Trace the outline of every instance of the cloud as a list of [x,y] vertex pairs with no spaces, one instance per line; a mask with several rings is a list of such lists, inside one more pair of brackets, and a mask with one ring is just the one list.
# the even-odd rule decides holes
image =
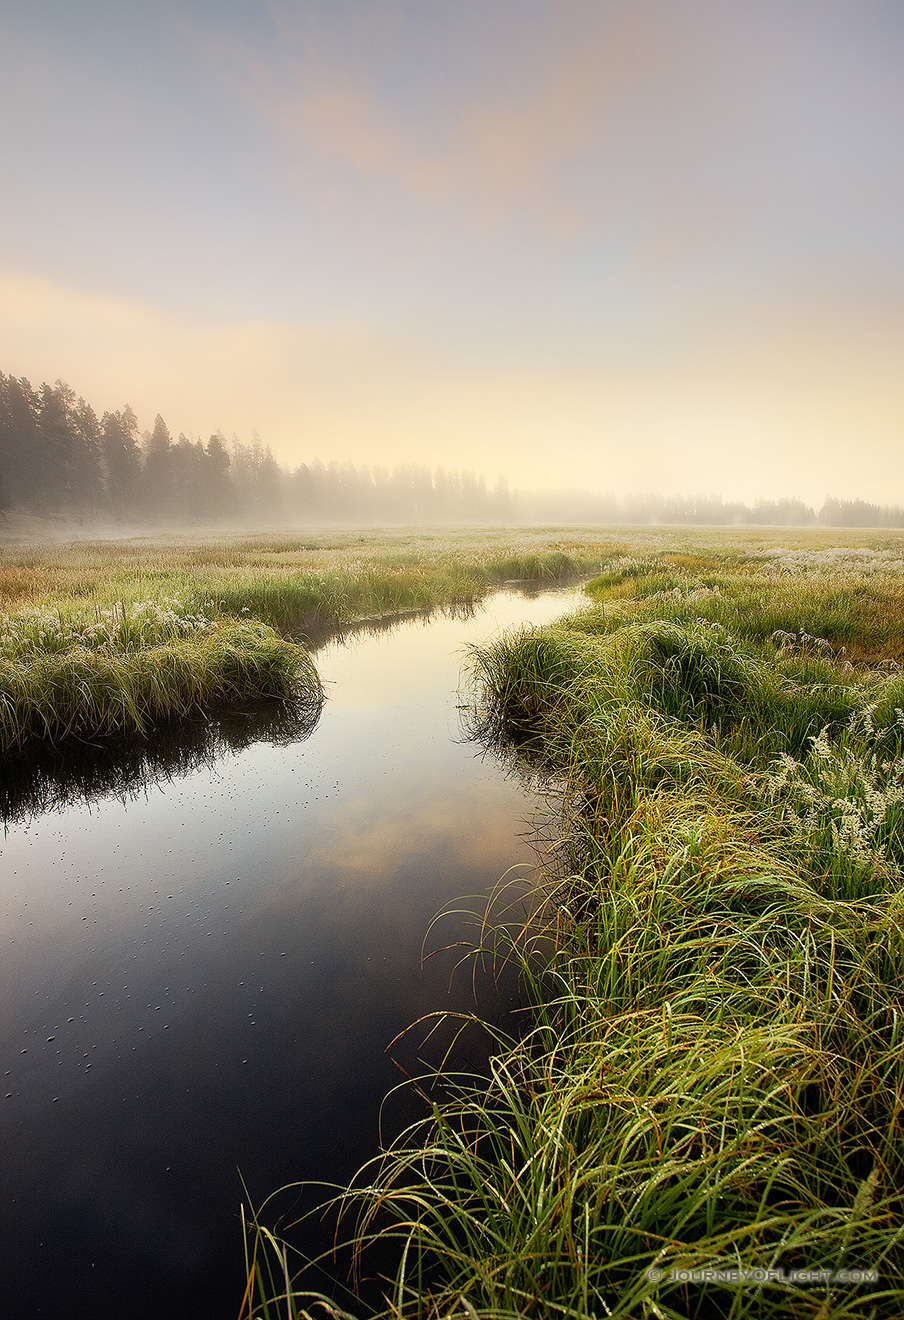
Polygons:
[[227,70],[236,87],[293,153],[292,176],[315,204],[344,190],[340,172],[345,170],[346,203],[360,207],[355,183],[391,185],[402,198],[437,212],[453,212],[445,218],[478,231],[496,233],[527,214],[547,238],[566,239],[585,229],[591,218],[568,170],[626,129],[625,99],[653,90],[662,70],[664,49],[656,29],[635,9],[607,11],[578,5],[563,24],[557,9],[548,26],[525,23],[494,37],[499,51],[492,79],[477,72],[470,80],[463,69],[418,92],[414,104],[375,84],[380,51],[370,66],[354,60],[352,42],[338,55],[328,55],[311,36],[301,37],[283,20],[281,50],[264,55],[260,47],[218,31],[194,34],[214,63]]

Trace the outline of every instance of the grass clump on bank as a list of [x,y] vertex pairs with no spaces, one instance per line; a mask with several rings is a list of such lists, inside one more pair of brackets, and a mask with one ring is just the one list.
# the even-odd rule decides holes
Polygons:
[[278,638],[271,628],[256,622],[237,622],[146,601],[130,608],[125,605],[86,617],[33,609],[5,618],[0,629],[0,752],[19,752],[40,743],[56,745],[67,740],[147,733],[154,725],[254,698],[277,698],[316,705],[322,698],[320,681],[306,650]]
[[[476,698],[486,740],[562,777],[567,861],[522,937],[485,946],[519,960],[531,1010],[517,1039],[498,1038],[489,1078],[445,1075],[430,1112],[367,1168],[337,1202],[367,1269],[367,1244],[393,1242],[399,1264],[384,1286],[386,1317],[570,1318],[896,1320],[904,1311],[904,682],[896,666],[902,620],[878,615],[900,576],[901,559],[862,557],[859,576],[845,560],[846,587],[828,584],[809,559],[803,581],[781,568],[781,555],[738,562],[710,548],[670,564],[657,551],[649,571],[594,587],[596,606],[562,625],[509,636],[474,656]],[[831,586],[834,633],[823,635]],[[284,1292],[294,1294],[287,1254]]]

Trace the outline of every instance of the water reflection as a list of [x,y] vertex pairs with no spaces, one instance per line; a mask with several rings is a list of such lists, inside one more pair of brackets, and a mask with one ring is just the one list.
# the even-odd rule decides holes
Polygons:
[[[382,1099],[401,1075],[385,1047],[413,1021],[434,1010],[474,1011],[500,1021],[517,1001],[517,986],[488,964],[452,974],[464,940],[474,940],[487,893],[504,873],[529,879],[535,859],[524,837],[535,799],[462,735],[458,686],[462,646],[529,618],[541,622],[569,608],[568,594],[543,593],[531,602],[513,594],[495,598],[469,617],[418,620],[321,646],[317,662],[329,695],[315,729],[285,722],[285,709],[225,722],[181,751],[163,742],[69,780],[45,773],[8,803],[18,811],[0,844],[0,1073],[0,1254],[18,1265],[4,1285],[9,1314],[53,1317],[73,1309],[99,1320],[130,1314],[130,1320],[203,1320],[235,1315],[241,1295],[240,1170],[256,1205],[281,1184],[300,1178],[345,1182],[377,1150]],[[412,1074],[444,1044],[408,1033],[391,1053]],[[432,928],[428,948],[450,949],[422,963],[425,935],[435,914],[463,894],[473,894],[474,921],[452,912]],[[386,1132],[414,1116],[399,1096],[382,1114]],[[476,1067],[487,1047],[476,1035],[463,1046]]]
[[334,623],[315,619],[307,620],[293,629],[287,630],[290,635],[303,644],[313,653],[331,644],[338,643],[343,645],[357,638],[375,637],[395,632],[411,624],[428,625],[433,619],[470,620],[477,616],[479,606],[472,598],[428,607],[366,618],[339,625]]
[[181,721],[156,729],[151,739],[137,737],[121,738],[97,745],[69,742],[63,747],[43,749],[33,756],[4,759],[0,781],[0,819],[4,824],[112,795],[122,801],[138,796],[150,786],[185,777],[204,767],[210,767],[228,752],[238,752],[259,741],[280,747],[309,738],[320,718],[322,703],[302,702],[268,701],[231,709],[206,718]]
[[[70,740],[61,747],[40,749],[25,756],[8,756],[0,760],[0,820],[4,825],[109,795],[125,800],[136,797],[151,785],[187,776],[228,753],[240,751],[259,741],[278,747],[307,739],[317,726],[322,710],[322,701],[259,701],[203,717],[177,721],[154,730],[150,739],[137,736],[110,738],[94,744]],[[360,620],[340,626],[310,621],[290,634],[314,654],[330,646],[350,646],[363,639],[384,637],[408,628],[429,626],[435,620],[470,622],[479,616],[480,606],[471,599],[433,607]],[[525,789],[542,788],[541,778],[532,783],[529,760],[512,753],[511,739],[492,726],[485,711],[466,710],[463,735],[505,763],[508,771],[523,778]],[[525,602],[553,594],[534,581],[522,583],[508,583]]]

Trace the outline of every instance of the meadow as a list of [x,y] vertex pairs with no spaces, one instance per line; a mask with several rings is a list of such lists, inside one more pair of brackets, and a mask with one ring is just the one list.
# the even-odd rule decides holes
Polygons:
[[[904,762],[904,540],[678,531],[620,539],[586,587],[588,608],[555,626],[507,636],[471,655],[472,724],[487,747],[550,780],[560,805],[559,842],[534,911],[519,929],[483,927],[473,956],[517,960],[529,1008],[515,1036],[496,1035],[489,1075],[456,1074],[452,1062],[417,1082],[427,1102],[423,1116],[330,1204],[365,1276],[372,1244],[393,1244],[398,1268],[384,1283],[385,1317],[580,1318],[790,1317],[811,1320],[891,1319],[904,1313],[902,1189],[904,1185]],[[242,1316],[341,1314],[307,1291],[293,1254],[305,1227],[273,1236],[263,1210],[249,1228],[249,1287]]]
[[[316,704],[323,694],[303,638],[369,618],[460,606],[509,581],[586,578],[587,608],[556,626],[506,636],[469,657],[473,735],[505,761],[549,781],[558,832],[533,909],[520,924],[482,925],[472,956],[517,963],[527,1008],[514,1035],[495,1033],[489,1075],[455,1072],[454,1058],[416,1083],[426,1099],[424,1115],[329,1203],[363,1277],[387,1245],[398,1266],[383,1282],[385,1318],[786,1317],[814,1320],[890,1320],[903,1314],[904,1042],[904,537],[864,532],[624,529],[596,530],[325,532],[8,546],[0,552],[0,751],[19,756],[51,741],[61,749],[258,697]],[[274,1234],[264,1206],[248,1220],[248,1285],[242,1318],[344,1314],[308,1289],[300,1258],[305,1225]],[[487,1029],[462,1018],[463,1033]]]
[[360,620],[462,605],[509,579],[551,581],[588,573],[600,565],[607,537],[556,532],[442,532],[287,534],[143,538],[128,540],[4,546],[0,555],[0,754],[125,734],[144,736],[156,726],[242,701],[273,698],[315,705],[323,698],[317,673],[303,642]]

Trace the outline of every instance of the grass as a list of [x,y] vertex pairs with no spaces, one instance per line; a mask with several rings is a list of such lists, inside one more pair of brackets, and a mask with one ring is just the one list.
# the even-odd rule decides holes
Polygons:
[[609,534],[559,531],[486,531],[477,532],[434,532],[332,533],[301,538],[287,534],[177,538],[139,538],[133,541],[77,542],[62,546],[19,546],[0,549],[0,597],[6,609],[27,605],[65,610],[87,604],[109,609],[112,603],[179,600],[187,611],[217,607],[223,614],[240,615],[244,611],[275,627],[302,630],[310,623],[345,624],[364,618],[473,600],[507,580],[524,579],[541,582],[592,574],[618,542]]
[[[591,608],[560,625],[509,636],[473,654],[474,719],[486,744],[559,778],[564,843],[537,910],[518,932],[485,929],[479,952],[518,961],[530,1010],[515,1037],[497,1035],[489,1077],[458,1074],[448,1066],[419,1080],[426,1115],[336,1194],[330,1206],[365,1275],[374,1243],[395,1249],[375,1312],[389,1318],[594,1318],[890,1320],[904,1313],[904,769],[901,588],[904,566],[901,543],[773,546],[714,536],[614,552],[588,590]],[[310,1291],[290,1245],[305,1228],[267,1239],[260,1215],[249,1229],[257,1248],[242,1316],[342,1314]],[[267,1254],[280,1273],[268,1284],[262,1264]],[[283,1310],[265,1309],[276,1292]]]
[[[489,1077],[458,1074],[447,1064],[416,1082],[427,1102],[424,1119],[403,1134],[330,1203],[359,1272],[383,1274],[373,1311],[388,1318],[695,1317],[891,1320],[903,1313],[904,862],[904,554],[904,540],[853,533],[762,533],[548,531],[233,537],[8,548],[0,556],[0,750],[13,751],[130,731],[140,736],[168,719],[260,694],[319,702],[319,684],[307,651],[282,635],[472,600],[512,578],[546,582],[589,573],[589,610],[556,627],[510,636],[473,656],[474,720],[487,744],[557,777],[564,842],[530,922],[486,931],[477,952],[517,961],[530,1011],[515,1036],[496,1035]],[[308,1289],[296,1250],[264,1224],[265,1207],[248,1225],[246,1317],[343,1315],[338,1305]]]
[[315,668],[301,642],[357,620],[450,606],[477,599],[512,577],[547,583],[598,569],[612,537],[488,531],[482,534],[333,534],[321,538],[283,535],[147,539],[4,548],[0,559],[0,753],[22,753],[46,744],[69,745],[115,735],[142,735],[164,722],[218,709],[233,702],[273,697],[314,706],[323,698]]
[[75,644],[63,650],[37,651],[25,657],[0,657],[0,744],[4,751],[19,751],[34,743],[57,744],[66,739],[104,737],[115,734],[146,734],[159,723],[254,697],[290,698],[302,692],[315,705],[320,698],[320,684],[312,662],[302,648],[284,642],[263,625],[213,622],[191,637],[114,651]]
[[130,609],[125,605],[95,614],[93,620],[43,609],[22,610],[4,619],[0,635],[0,751],[12,753],[118,735],[146,735],[161,723],[254,698],[277,698],[316,707],[322,699],[320,680],[305,649],[281,639],[265,624],[212,617],[146,601]]

